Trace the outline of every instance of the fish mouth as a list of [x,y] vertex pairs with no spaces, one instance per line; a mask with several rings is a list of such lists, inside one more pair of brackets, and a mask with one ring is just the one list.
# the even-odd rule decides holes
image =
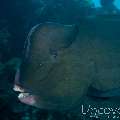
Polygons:
[[16,84],[15,84],[13,88],[14,91],[19,92],[25,92],[25,89],[20,86]]
[[19,99],[23,99],[31,95],[28,93],[19,93],[18,96]]
[[18,99],[23,103],[30,105],[34,105],[36,102],[36,96],[31,94],[31,93],[25,91],[25,89],[21,87],[20,86],[15,84],[13,90],[17,92],[21,92],[18,94]]

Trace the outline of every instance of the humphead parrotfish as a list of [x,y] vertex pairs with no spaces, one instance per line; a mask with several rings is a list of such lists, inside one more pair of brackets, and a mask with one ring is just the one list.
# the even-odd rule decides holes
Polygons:
[[[40,108],[48,109],[67,110],[71,110],[76,107],[80,107],[80,103],[83,97],[88,95],[89,96],[106,97],[119,96],[120,78],[120,49],[118,44],[120,44],[120,40],[116,40],[112,42],[112,40],[108,40],[108,38],[101,34],[97,36],[98,33],[93,33],[90,29],[88,30],[84,25],[80,26],[72,25],[66,25],[55,23],[42,23],[44,24],[39,24],[33,27],[30,31],[26,40],[25,45],[24,57],[22,63],[18,69],[16,73],[15,78],[14,90],[21,92],[18,97],[20,101],[26,104],[34,106]],[[98,36],[101,36],[100,39]]]

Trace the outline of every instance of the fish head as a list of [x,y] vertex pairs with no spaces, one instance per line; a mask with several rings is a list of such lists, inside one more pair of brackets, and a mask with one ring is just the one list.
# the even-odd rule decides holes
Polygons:
[[88,54],[83,54],[83,52],[87,50],[85,49],[84,48],[82,52],[79,51],[79,47],[78,43],[74,42],[76,39],[77,33],[76,29],[74,25],[63,25],[51,23],[45,23],[43,24],[33,28],[31,31],[26,45],[25,60],[17,71],[15,77],[15,79],[14,90],[17,91],[21,92],[18,97],[20,101],[26,104],[34,106],[39,108],[52,109],[63,110],[67,110],[72,108],[80,104],[80,100],[84,94],[86,94],[89,84],[89,69],[91,69],[88,59]]

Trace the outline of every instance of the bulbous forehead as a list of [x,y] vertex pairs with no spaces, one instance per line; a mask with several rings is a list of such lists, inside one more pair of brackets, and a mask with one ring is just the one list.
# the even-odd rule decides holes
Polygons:
[[[33,85],[38,86],[37,82],[41,81],[43,79],[48,79],[46,78],[50,71],[54,68],[58,61],[59,55],[64,50],[62,49],[67,49],[72,43],[75,40],[76,34],[77,31],[75,26],[73,25],[65,25],[54,23],[44,23],[46,24],[41,24],[34,27],[33,27],[28,36],[27,42],[25,46],[25,58],[21,67],[21,77],[20,75],[21,80],[20,80],[22,84]],[[31,88],[33,88],[32,85]]]

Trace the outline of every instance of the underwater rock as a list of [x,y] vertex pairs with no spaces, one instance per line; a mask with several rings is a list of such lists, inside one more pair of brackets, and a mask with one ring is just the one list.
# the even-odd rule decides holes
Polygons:
[[[10,51],[10,47],[11,47],[9,44],[9,39],[11,35],[10,32],[9,32],[7,27],[6,26],[0,29],[0,60],[2,63],[7,56]],[[6,54],[6,55],[5,56],[5,54]]]

